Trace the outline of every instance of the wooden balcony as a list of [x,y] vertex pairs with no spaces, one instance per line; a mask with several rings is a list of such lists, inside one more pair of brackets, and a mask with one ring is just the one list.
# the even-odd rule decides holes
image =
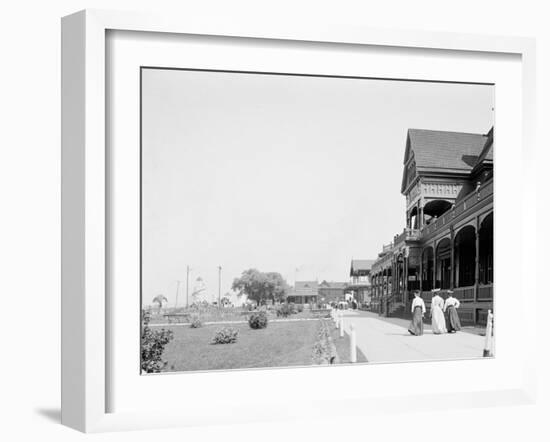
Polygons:
[[493,179],[483,184],[478,191],[473,191],[463,199],[457,202],[456,205],[430,224],[425,225],[421,231],[421,236],[426,236],[431,234],[444,227],[454,219],[482,202],[493,194]]
[[401,242],[418,240],[419,239],[421,235],[421,231],[418,229],[405,228],[402,233],[397,236],[395,240],[395,244],[400,244]]

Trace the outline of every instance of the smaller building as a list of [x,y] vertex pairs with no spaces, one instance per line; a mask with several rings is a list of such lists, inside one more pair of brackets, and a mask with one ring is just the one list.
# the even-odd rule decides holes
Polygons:
[[371,301],[371,285],[369,275],[370,277],[371,267],[376,260],[358,259],[351,261],[350,272],[350,282],[346,288],[346,292],[351,294],[360,306],[366,307],[370,307]]
[[320,283],[318,288],[319,300],[320,303],[325,304],[337,303],[345,300],[345,292],[348,284],[344,282],[329,282],[325,280]]
[[318,281],[296,281],[293,289],[289,293],[287,297],[287,301],[292,303],[299,304],[310,304],[317,303],[318,295]]

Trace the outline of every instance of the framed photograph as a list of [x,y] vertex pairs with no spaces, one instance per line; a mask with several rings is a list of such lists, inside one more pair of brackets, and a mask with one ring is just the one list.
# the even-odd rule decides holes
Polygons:
[[85,432],[311,417],[404,411],[413,399],[417,409],[431,409],[436,402],[463,407],[531,402],[534,394],[534,282],[524,264],[537,245],[529,225],[534,210],[533,197],[517,182],[527,175],[534,148],[534,41],[520,38],[357,29],[336,26],[293,28],[236,23],[221,25],[146,15],[93,10],[73,14],[62,20],[62,221],[62,423]]

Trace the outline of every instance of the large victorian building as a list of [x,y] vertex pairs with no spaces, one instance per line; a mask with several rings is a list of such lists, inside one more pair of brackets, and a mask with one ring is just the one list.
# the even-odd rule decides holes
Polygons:
[[493,308],[493,128],[486,134],[476,134],[409,129],[407,136],[401,190],[406,199],[406,228],[388,244],[384,245],[370,271],[373,309],[386,316],[409,316],[412,290],[420,290],[428,308],[431,297],[430,290],[434,288],[453,289],[454,295],[461,303],[459,314],[463,324],[483,324],[486,320],[487,310]]

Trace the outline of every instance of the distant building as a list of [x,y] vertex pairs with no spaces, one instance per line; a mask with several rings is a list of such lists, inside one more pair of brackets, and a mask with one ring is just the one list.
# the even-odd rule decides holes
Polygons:
[[306,304],[317,303],[318,295],[318,281],[296,281],[293,290],[292,288],[287,297],[287,302],[292,302],[298,304]]
[[350,282],[346,288],[346,292],[352,294],[354,299],[361,305],[370,305],[371,301],[371,284],[369,276],[371,271],[371,268],[375,260],[358,259],[351,261],[350,272]]
[[462,302],[458,312],[462,322],[466,324],[485,324],[488,309],[493,309],[493,128],[487,134],[478,134],[409,129],[406,142],[401,190],[406,199],[406,228],[388,244],[384,245],[372,267],[370,274],[373,289],[372,300],[373,308],[383,315],[409,316],[413,290],[420,290],[429,307],[431,296],[430,290],[434,288],[454,289],[454,296]]
[[345,291],[348,284],[344,282],[329,282],[325,280],[318,285],[319,302],[325,304],[335,303],[345,300]]

